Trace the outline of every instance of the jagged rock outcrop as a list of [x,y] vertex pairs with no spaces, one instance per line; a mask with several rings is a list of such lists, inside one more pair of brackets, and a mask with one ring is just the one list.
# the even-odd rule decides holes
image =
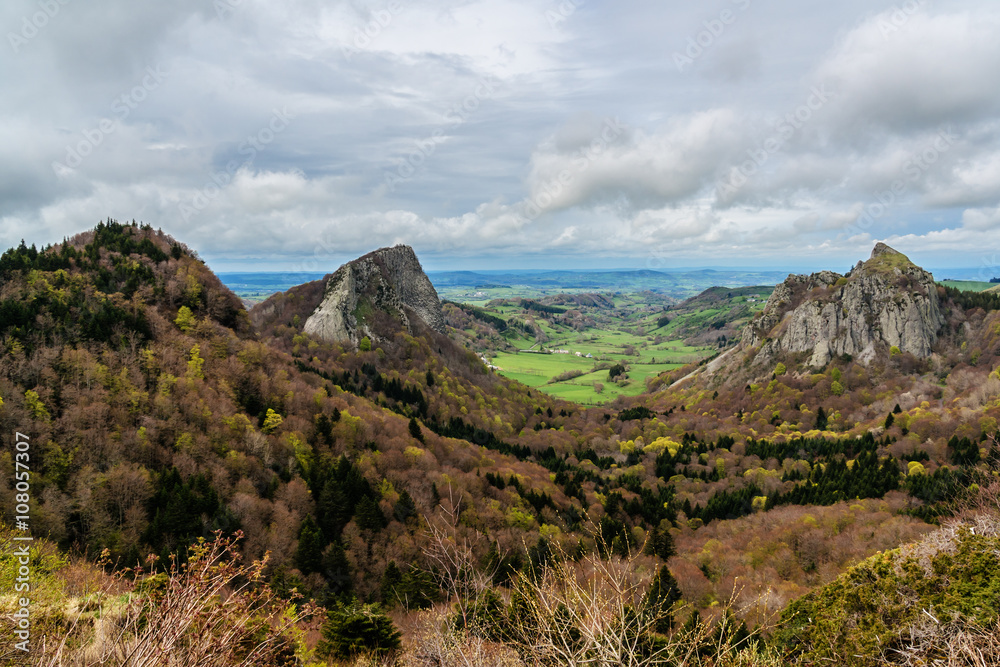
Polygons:
[[775,289],[761,315],[744,328],[740,347],[745,350],[761,346],[756,356],[759,362],[767,362],[784,352],[789,353],[811,351],[810,365],[821,368],[834,356],[848,354],[867,364],[879,352],[894,347],[919,357],[929,356],[945,319],[941,312],[937,289],[931,274],[912,264],[906,256],[879,242],[868,261],[859,264],[844,276],[828,271],[808,275],[791,275]]
[[404,244],[388,248],[382,248],[341,266],[327,281],[322,302],[305,322],[304,332],[329,341],[350,342],[356,345],[365,335],[374,340],[390,338],[393,333],[401,328],[413,334],[416,317],[429,328],[444,334],[445,326],[441,304],[436,291],[423,270],[412,248]]

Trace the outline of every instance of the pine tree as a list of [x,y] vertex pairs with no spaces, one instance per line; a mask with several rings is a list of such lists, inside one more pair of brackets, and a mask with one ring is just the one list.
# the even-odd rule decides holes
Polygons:
[[401,634],[395,627],[390,618],[383,613],[378,605],[360,605],[356,601],[347,607],[340,606],[329,611],[321,632],[322,639],[317,648],[320,656],[337,658],[347,660],[361,654],[383,656],[400,647]]
[[353,512],[342,486],[335,477],[329,475],[324,484],[317,506],[317,515],[321,526],[326,536],[330,540],[339,539],[343,527],[349,522]]
[[346,596],[353,590],[353,583],[350,563],[340,542],[336,541],[330,544],[324,554],[322,562],[322,570],[331,593],[336,596]]
[[329,418],[325,414],[321,413],[316,417],[315,426],[317,438],[328,444],[332,442],[332,424]]
[[365,495],[358,503],[356,509],[356,522],[359,528],[376,532],[382,530],[386,525],[386,519],[381,509],[377,503],[369,497]]
[[325,545],[322,533],[316,524],[311,515],[307,515],[301,525],[299,533],[299,540],[295,555],[296,564],[303,573],[308,573],[320,571],[322,566],[323,549]]
[[399,522],[404,523],[417,515],[415,503],[409,493],[403,489],[393,511],[393,517]]
[[653,581],[645,600],[645,606],[648,611],[655,616],[655,631],[664,634],[669,633],[673,626],[673,616],[672,611],[674,604],[681,599],[681,594],[676,580],[670,572],[667,566],[663,565],[658,572]]
[[668,560],[671,557],[676,554],[676,549],[668,528],[660,526],[650,531],[650,536],[645,548],[646,555],[655,555],[664,560]]
[[383,604],[386,608],[391,609],[397,603],[396,590],[402,579],[402,573],[394,561],[390,561],[383,573],[380,585],[380,597]]
[[411,417],[409,421],[408,428],[410,435],[415,439],[421,442],[425,440],[420,426],[415,418]]
[[821,431],[826,429],[828,419],[824,409],[821,405],[817,411],[816,421],[815,428]]

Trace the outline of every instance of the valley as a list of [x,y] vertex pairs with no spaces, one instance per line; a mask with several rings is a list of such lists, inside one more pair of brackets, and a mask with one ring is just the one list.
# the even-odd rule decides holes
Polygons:
[[[457,664],[481,650],[514,664],[561,664],[556,647],[572,635],[572,662],[600,653],[607,664],[646,655],[642,664],[681,663],[700,651],[715,664],[871,664],[880,641],[901,647],[928,605],[987,637],[1000,618],[990,606],[1000,528],[1000,377],[1000,294],[949,288],[883,243],[844,275],[825,271],[762,285],[699,288],[687,296],[603,285],[528,290],[469,301],[443,299],[409,246],[377,249],[319,278],[271,294],[250,309],[185,244],[152,227],[109,220],[54,247],[16,247],[0,255],[0,429],[27,435],[35,449],[30,510],[39,593],[33,608],[37,632],[93,651],[103,617],[126,627],[122,640],[156,648],[169,639],[138,620],[155,613],[218,665],[246,658],[249,636],[263,637],[261,663],[361,665],[374,656],[419,665],[432,646],[441,664]],[[250,569],[225,570],[253,585],[186,621],[171,612],[218,570],[179,570],[172,561],[198,563],[238,549]],[[877,595],[897,576],[878,564],[899,558],[904,572],[940,572],[889,610]],[[10,450],[0,453],[0,502],[8,544],[18,536],[14,515],[19,489]],[[195,644],[194,636],[218,636],[223,626],[247,630],[241,641]],[[840,652],[838,627],[854,628],[851,641],[869,647],[862,656]],[[11,581],[18,561],[0,559],[0,579]],[[861,598],[842,593],[859,571]],[[267,283],[241,277],[243,287],[265,293]],[[268,609],[267,630],[249,610]],[[903,619],[878,626],[871,614]],[[947,560],[961,544],[962,567]],[[945,628],[927,646],[950,638]]]

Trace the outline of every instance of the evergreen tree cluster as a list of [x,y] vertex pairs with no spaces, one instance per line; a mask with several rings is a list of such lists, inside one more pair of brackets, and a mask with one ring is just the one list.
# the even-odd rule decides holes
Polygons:
[[785,493],[775,493],[768,497],[767,508],[783,504],[803,504],[828,505],[844,500],[859,498],[881,498],[889,491],[897,489],[900,483],[901,471],[898,463],[891,457],[880,460],[874,451],[866,450],[860,453],[850,466],[844,458],[834,458],[822,464],[815,464],[808,481],[797,485]]

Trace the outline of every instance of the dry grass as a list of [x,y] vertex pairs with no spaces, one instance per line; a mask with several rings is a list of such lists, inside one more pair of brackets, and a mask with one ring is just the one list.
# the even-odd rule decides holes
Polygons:
[[212,542],[200,542],[190,549],[186,563],[173,562],[167,574],[146,577],[133,589],[127,577],[144,573],[133,571],[117,573],[102,580],[99,591],[76,600],[68,629],[57,641],[44,641],[32,663],[41,667],[88,667],[93,666],[136,667],[226,667],[295,665],[296,653],[302,651],[297,623],[319,611],[313,605],[303,605],[298,611],[260,582],[265,561],[243,564],[234,544],[240,537],[226,538],[218,534]]
[[[404,650],[392,660],[358,659],[353,667],[488,667],[515,667],[541,665],[609,667],[643,667],[655,665],[704,665],[740,667],[777,667],[776,657],[757,648],[762,644],[760,634],[766,624],[757,619],[749,638],[736,645],[737,625],[744,609],[737,608],[738,590],[720,610],[717,620],[675,631],[667,636],[654,631],[665,613],[684,614],[694,611],[680,607],[670,610],[652,608],[645,600],[652,574],[641,562],[641,550],[625,558],[603,559],[593,552],[577,562],[557,549],[556,557],[538,570],[518,575],[511,590],[505,593],[503,609],[491,608],[487,619],[479,615],[475,599],[460,600],[460,593],[482,596],[484,583],[461,580],[465,587],[452,585],[452,602],[409,617],[405,622],[408,630]],[[471,564],[471,548],[463,541],[453,541],[446,521],[430,529],[431,545],[429,549],[442,571],[465,572]],[[449,583],[456,584],[461,578],[454,575]]]

